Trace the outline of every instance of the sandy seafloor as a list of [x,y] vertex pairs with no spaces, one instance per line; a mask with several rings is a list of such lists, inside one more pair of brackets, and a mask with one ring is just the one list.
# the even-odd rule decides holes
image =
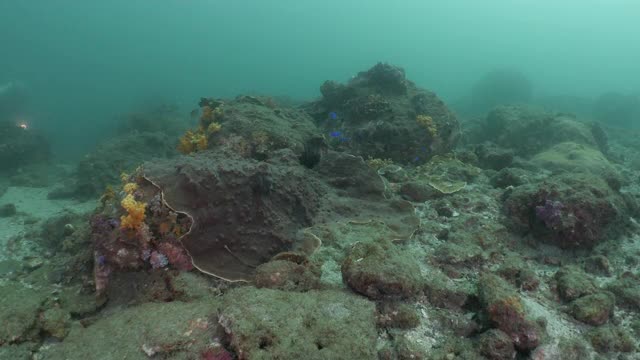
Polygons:
[[[6,249],[7,243],[11,238],[25,234],[29,227],[36,226],[41,222],[67,211],[72,211],[75,213],[86,213],[94,210],[97,204],[96,200],[92,200],[84,202],[79,202],[74,200],[60,199],[51,200],[47,198],[47,194],[51,191],[51,187],[34,188],[36,187],[22,187],[10,186],[7,190],[0,198],[0,206],[13,203],[16,207],[17,213],[15,216],[4,218],[0,217],[0,248]],[[19,254],[9,254],[5,251],[0,251],[0,261],[16,256],[20,257],[26,255],[25,253]],[[27,251],[30,249],[26,248],[22,251]]]

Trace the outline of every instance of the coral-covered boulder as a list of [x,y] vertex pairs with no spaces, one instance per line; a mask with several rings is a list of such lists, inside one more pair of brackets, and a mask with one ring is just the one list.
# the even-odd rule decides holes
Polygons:
[[333,81],[326,81],[321,87],[322,98],[305,107],[325,134],[331,145],[365,157],[391,159],[398,163],[423,162],[435,155],[449,152],[455,145],[459,135],[459,125],[455,116],[439,98],[432,92],[418,88],[415,84],[407,79],[403,69],[387,64],[379,63],[370,69],[362,72],[345,84],[341,84]]
[[615,191],[603,180],[596,175],[575,173],[555,176],[544,181],[523,185],[516,188],[507,196],[505,203],[505,210],[509,219],[509,223],[515,230],[531,232],[536,238],[556,245],[562,248],[590,248],[600,242],[608,235],[614,236],[622,231],[627,220],[628,201]]

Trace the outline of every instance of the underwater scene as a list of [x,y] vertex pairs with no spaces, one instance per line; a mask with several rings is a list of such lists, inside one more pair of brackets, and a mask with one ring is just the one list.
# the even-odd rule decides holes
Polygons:
[[148,359],[239,360],[640,360],[640,36],[639,1],[413,0],[269,0],[5,1],[0,7],[0,360]]

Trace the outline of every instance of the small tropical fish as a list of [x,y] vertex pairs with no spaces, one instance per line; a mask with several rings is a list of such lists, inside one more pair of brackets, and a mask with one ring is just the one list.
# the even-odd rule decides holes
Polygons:
[[329,115],[328,113],[330,119],[335,120],[338,118],[338,114],[336,112],[332,111],[333,112],[329,112]]
[[331,133],[330,131],[330,136],[333,137],[338,138],[336,137],[341,137],[342,133],[341,131],[332,131]]

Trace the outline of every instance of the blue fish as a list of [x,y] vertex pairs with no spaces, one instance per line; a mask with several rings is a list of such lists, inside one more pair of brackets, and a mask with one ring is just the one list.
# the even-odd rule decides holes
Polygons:
[[328,113],[330,119],[334,120],[338,118],[338,114],[337,113],[332,111],[333,112],[329,112],[329,115]]
[[343,134],[342,133],[341,131],[332,131],[334,132],[330,132],[330,136],[333,137],[339,137]]

